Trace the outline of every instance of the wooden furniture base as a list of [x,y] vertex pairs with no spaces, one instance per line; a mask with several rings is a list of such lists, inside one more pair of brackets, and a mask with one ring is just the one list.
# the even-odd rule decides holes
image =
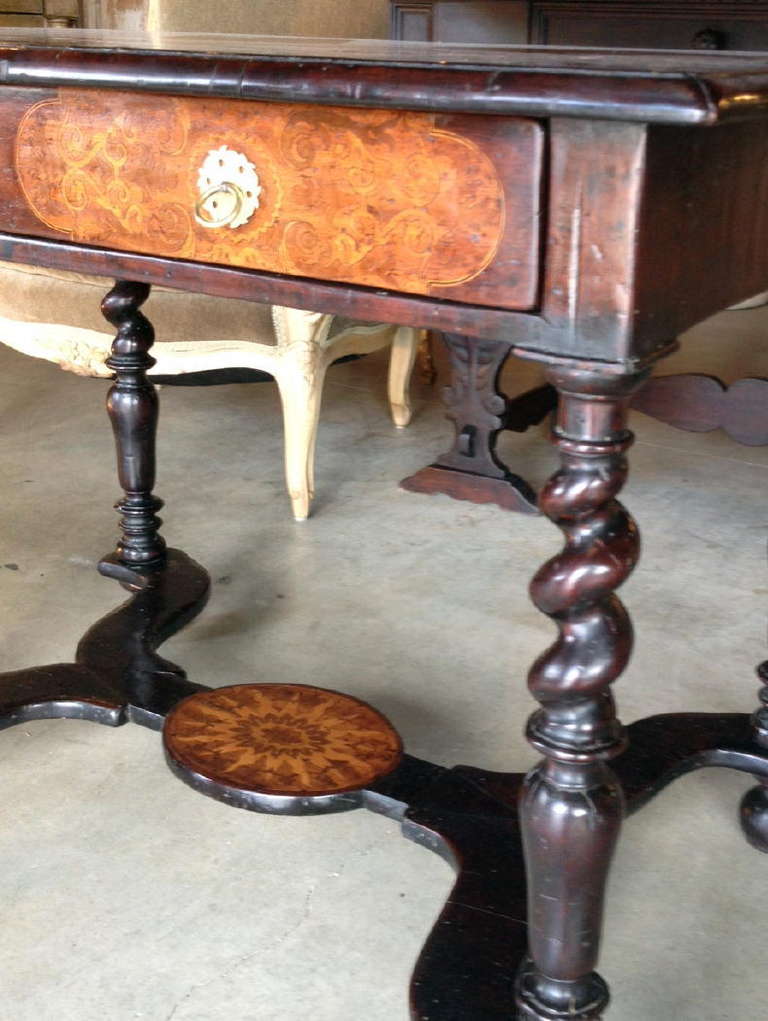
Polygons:
[[6,725],[36,715],[74,715],[115,725],[128,719],[155,727],[196,687],[154,650],[200,608],[208,584],[199,570],[165,547],[154,486],[157,398],[151,382],[153,327],[141,311],[152,284],[447,333],[461,385],[448,394],[458,439],[439,466],[508,482],[510,474],[494,457],[495,436],[515,416],[495,388],[507,351],[540,362],[559,397],[554,436],[560,465],[539,494],[539,508],[563,534],[563,546],[533,576],[533,603],[556,627],[556,637],[528,672],[535,707],[526,731],[538,761],[524,779],[462,767],[447,769],[407,757],[381,779],[352,778],[360,804],[401,821],[405,834],[444,854],[458,868],[458,885],[416,968],[411,1011],[420,1020],[602,1021],[608,1001],[607,983],[597,974],[607,875],[625,815],[678,775],[706,764],[746,770],[759,781],[742,805],[742,824],[755,847],[768,847],[768,683],[755,716],[666,716],[622,727],[611,691],[632,654],[632,621],[616,592],[637,565],[639,529],[619,498],[628,473],[627,409],[657,362],[693,324],[768,287],[768,59],[762,56],[547,49],[392,47],[387,43],[184,36],[138,39],[64,34],[0,40],[1,258],[118,279],[101,307],[116,333],[108,365],[115,378],[107,401],[117,449],[121,538],[100,569],[132,592],[132,601],[87,636],[73,664],[23,671],[0,680]]
[[[607,378],[582,370],[550,370],[550,378],[561,394],[557,438],[563,465],[541,494],[541,507],[566,533],[566,549],[537,572],[530,590],[538,607],[557,621],[563,637],[533,665],[530,684],[543,706],[529,720],[529,738],[546,758],[533,774],[499,773],[468,766],[444,767],[404,754],[398,733],[378,711],[353,697],[302,684],[252,684],[213,689],[189,681],[181,668],[158,656],[157,647],[201,612],[209,592],[208,574],[179,550],[167,549],[158,531],[160,500],[153,494],[157,397],[149,378],[153,329],[140,310],[150,288],[120,280],[103,300],[103,312],[117,330],[110,363],[116,376],[108,398],[124,495],[117,505],[123,531],[115,551],[100,562],[99,571],[133,593],[128,601],[91,627],[79,644],[74,661],[0,674],[0,729],[42,718],[76,718],[115,727],[130,721],[162,732],[170,770],[195,789],[235,807],[273,814],[309,815],[365,808],[399,821],[404,836],[443,856],[458,872],[453,889],[417,961],[411,985],[411,1017],[417,1021],[509,1021],[514,1010],[519,1021],[599,1021],[608,1000],[607,986],[592,970],[577,982],[554,981],[533,966],[526,955],[542,936],[563,926],[599,927],[600,887],[622,810],[635,811],[676,778],[704,766],[732,767],[759,781],[741,802],[741,822],[749,843],[768,853],[768,662],[761,667],[761,706],[755,715],[670,714],[637,721],[623,733],[603,690],[623,666],[631,636],[629,620],[612,592],[635,565],[638,543],[635,525],[614,498],[625,478],[624,452],[631,440],[621,410],[644,380],[644,373]],[[583,642],[590,644],[589,671],[583,678],[571,657],[571,698],[555,705],[549,691],[552,666]],[[543,839],[541,801],[558,804],[558,831],[527,867],[523,863],[527,842]],[[554,908],[540,908],[536,890],[556,889]],[[544,389],[528,400],[536,415],[550,397]]]
[[[517,804],[525,774],[493,772],[468,766],[444,767],[400,753],[397,737],[376,711],[353,699],[330,692],[341,713],[364,706],[389,742],[395,767],[360,789],[338,795],[333,811],[362,807],[399,822],[404,836],[447,860],[456,869],[456,882],[418,958],[411,983],[411,1017],[417,1021],[510,1021],[511,982],[526,954],[526,884]],[[0,728],[45,718],[83,719],[113,727],[132,722],[160,731],[166,718],[165,739],[172,767],[179,775],[185,767],[173,761],[180,731],[197,718],[200,724],[217,715],[217,700],[242,692],[261,695],[270,688],[288,690],[294,686],[250,685],[214,690],[187,680],[183,670],[158,656],[154,649],[196,616],[209,595],[206,571],[179,551],[169,549],[166,565],[125,603],[93,626],[80,642],[74,662],[37,667],[0,675]],[[729,767],[751,775],[762,782],[745,796],[740,815],[749,841],[760,850],[768,852],[768,749],[757,743],[749,714],[680,714],[653,716],[628,726],[629,748],[612,763],[630,813],[636,811],[678,777],[707,766]],[[269,813],[312,814],[328,809],[329,798],[273,794],[239,800],[227,798],[222,787],[207,789],[188,771],[184,781],[236,806]],[[262,726],[269,714],[267,699],[252,721]],[[306,704],[300,710],[309,722],[316,708]],[[570,1020],[580,1015],[564,1012],[552,1017]],[[249,710],[259,706],[259,698],[245,700]],[[319,690],[296,685],[300,692]],[[767,663],[760,675],[768,681]]]

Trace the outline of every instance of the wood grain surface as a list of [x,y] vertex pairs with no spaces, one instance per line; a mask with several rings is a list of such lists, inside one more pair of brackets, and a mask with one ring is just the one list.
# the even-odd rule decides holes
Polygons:
[[245,684],[218,689],[184,700],[168,715],[163,738],[170,758],[179,766],[226,787],[272,794],[313,797],[361,789],[395,769],[403,754],[399,736],[386,719],[372,707],[350,696],[305,685],[277,684]]
[[[534,121],[310,106],[63,89],[26,109],[16,135],[15,169],[26,203],[40,223],[35,233],[122,250],[327,279],[503,307],[530,308],[535,303],[538,274],[538,203],[543,129]],[[224,145],[246,156],[256,167],[262,189],[260,205],[249,222],[237,228],[204,229],[194,221],[199,169],[209,152]]]

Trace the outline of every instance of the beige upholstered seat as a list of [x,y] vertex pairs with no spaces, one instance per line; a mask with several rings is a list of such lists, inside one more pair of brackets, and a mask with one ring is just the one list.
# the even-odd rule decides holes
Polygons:
[[[394,424],[402,428],[411,420],[408,385],[418,342],[418,332],[409,328],[356,323],[334,316],[231,299],[221,299],[155,287],[145,309],[155,328],[157,341],[152,353],[158,362],[151,374],[165,376],[227,368],[252,368],[270,373],[277,381],[283,406],[286,480],[295,518],[301,521],[308,516],[314,488],[314,452],[323,381],[328,364],[345,355],[367,353],[390,344],[389,399]],[[0,263],[0,340],[19,351],[60,364],[64,369],[88,376],[110,376],[105,363],[113,338],[100,314],[98,305],[111,284],[102,278]]]

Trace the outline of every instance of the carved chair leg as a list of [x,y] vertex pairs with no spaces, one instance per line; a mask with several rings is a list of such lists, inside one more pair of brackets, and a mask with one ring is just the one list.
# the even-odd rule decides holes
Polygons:
[[154,328],[139,309],[151,293],[149,284],[118,280],[102,302],[102,315],[118,330],[107,365],[115,374],[115,381],[108,394],[107,408],[116,442],[118,477],[125,496],[115,505],[121,517],[122,534],[113,556],[102,564],[103,573],[110,573],[109,561],[139,572],[155,569],[165,563],[165,542],[158,532],[161,521],[156,514],[163,502],[154,495],[156,456],[155,448],[158,416],[158,402],[155,388],[147,378],[147,371],[156,363],[149,353],[154,340]]
[[409,386],[413,368],[419,346],[422,331],[407,327],[401,327],[396,330],[391,346],[388,380],[388,395],[392,419],[397,428],[404,428],[411,422],[412,412],[409,390]]
[[627,403],[645,374],[607,376],[587,371],[557,368],[548,373],[560,396],[555,438],[562,464],[540,494],[540,509],[565,532],[565,548],[538,571],[531,584],[532,601],[558,624],[559,638],[533,665],[529,679],[530,689],[542,706],[530,718],[527,737],[545,759],[527,776],[521,796],[520,813],[527,872],[530,958],[519,974],[517,1000],[520,1017],[537,1021],[599,1021],[608,1002],[608,988],[595,971],[601,933],[605,884],[624,813],[624,799],[619,782],[607,762],[625,747],[624,731],[617,718],[609,686],[622,673],[632,650],[632,624],[614,590],[626,579],[637,561],[640,546],[636,526],[616,497],[627,476],[625,453],[633,438],[625,427]]
[[315,449],[323,387],[328,361],[324,352],[320,348],[306,351],[307,358],[301,363],[283,362],[275,373],[282,403],[283,415],[286,482],[295,520],[300,521],[308,518],[314,493],[314,469]]

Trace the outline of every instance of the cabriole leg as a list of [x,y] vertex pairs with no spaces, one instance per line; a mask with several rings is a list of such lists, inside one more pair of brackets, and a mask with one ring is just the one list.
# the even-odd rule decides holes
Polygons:
[[108,394],[107,407],[116,442],[118,474],[125,495],[115,506],[121,516],[121,535],[114,556],[108,559],[140,572],[162,566],[165,561],[165,542],[158,532],[161,521],[156,515],[163,503],[152,492],[155,480],[155,446],[158,416],[158,403],[155,387],[148,381],[146,373],[156,362],[148,353],[154,341],[154,328],[139,309],[151,292],[148,284],[118,280],[101,304],[103,316],[118,330],[107,365],[115,372],[115,381]]
[[607,762],[624,748],[625,740],[609,687],[627,665],[632,645],[632,628],[627,612],[613,591],[626,579],[638,559],[639,541],[636,525],[616,497],[627,477],[625,453],[633,438],[626,428],[627,402],[647,374],[607,376],[594,371],[557,368],[548,374],[560,395],[555,438],[562,465],[540,493],[540,509],[564,531],[565,548],[538,571],[531,584],[532,600],[559,628],[559,639],[534,663],[529,676],[530,689],[542,707],[529,719],[528,738],[545,759],[526,777],[520,807],[528,886],[529,959],[520,972],[517,994],[519,1017],[531,1021],[598,1021],[608,1002],[608,988],[595,971],[601,932],[605,886],[625,807],[621,788]]

